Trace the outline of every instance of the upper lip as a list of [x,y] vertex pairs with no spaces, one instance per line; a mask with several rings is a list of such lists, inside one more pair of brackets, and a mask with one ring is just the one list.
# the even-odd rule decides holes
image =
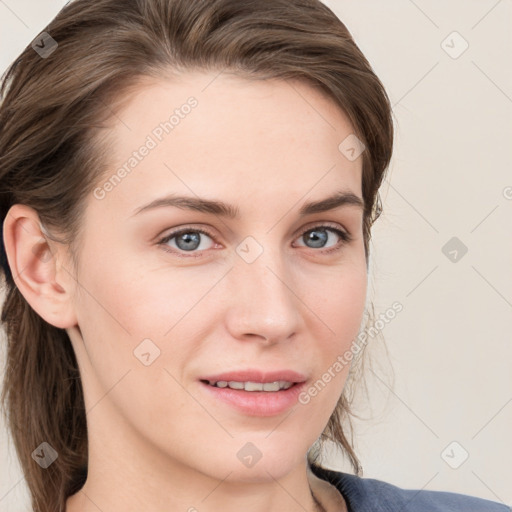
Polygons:
[[214,375],[209,375],[201,378],[200,380],[205,380],[217,382],[222,381],[250,382],[261,383],[270,383],[278,381],[283,381],[295,383],[301,383],[306,381],[306,377],[302,374],[298,372],[286,369],[271,371],[266,371],[255,369],[248,369],[244,370],[236,370]]

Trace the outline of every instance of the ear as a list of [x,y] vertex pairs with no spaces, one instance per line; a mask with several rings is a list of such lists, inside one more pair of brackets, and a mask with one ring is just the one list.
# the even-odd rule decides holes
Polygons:
[[43,232],[37,212],[26,205],[14,204],[8,212],[3,224],[4,244],[8,261],[16,286],[30,305],[46,322],[59,328],[66,328],[76,325],[77,321],[72,300],[77,281],[72,277],[72,270],[65,267],[65,246],[52,241]]

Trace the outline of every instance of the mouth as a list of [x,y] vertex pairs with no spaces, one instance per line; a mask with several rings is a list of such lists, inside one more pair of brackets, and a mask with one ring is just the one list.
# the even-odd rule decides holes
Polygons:
[[301,374],[290,371],[283,371],[267,373],[256,371],[243,371],[241,372],[232,372],[203,378],[199,380],[201,387],[209,398],[214,400],[217,407],[221,403],[229,405],[232,409],[247,416],[272,416],[280,414],[297,404],[298,396],[306,384],[306,377]]

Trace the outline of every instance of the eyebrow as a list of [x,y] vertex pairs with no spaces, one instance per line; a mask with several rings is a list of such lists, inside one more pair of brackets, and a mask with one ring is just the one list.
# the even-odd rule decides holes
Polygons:
[[[162,207],[173,207],[216,215],[232,219],[238,218],[240,212],[238,207],[220,201],[188,196],[169,195],[164,197],[156,199],[147,204],[137,208],[131,216],[134,216],[142,212]],[[303,216],[330,211],[345,206],[356,206],[364,211],[364,200],[355,194],[349,191],[340,191],[324,199],[305,203],[299,211],[299,216]]]

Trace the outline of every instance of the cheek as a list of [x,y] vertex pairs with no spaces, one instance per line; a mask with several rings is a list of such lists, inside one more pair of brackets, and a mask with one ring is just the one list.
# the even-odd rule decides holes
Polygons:
[[[100,263],[97,258],[91,257],[91,265],[86,266],[80,278],[82,287],[77,306],[78,322],[85,340],[88,355],[97,373],[114,378],[113,370],[118,369],[117,376],[129,369],[139,369],[142,365],[138,355],[149,352],[151,360],[157,355],[151,366],[180,368],[180,361],[186,359],[187,354],[195,350],[194,335],[205,312],[201,300],[222,276],[223,268],[216,272],[199,266],[186,268],[165,269],[161,266],[148,268],[135,258],[132,262],[128,258],[112,257],[108,262]],[[191,342],[179,343],[176,338],[180,334],[187,334]],[[168,354],[172,352],[172,359]]]
[[152,335],[160,339],[189,310],[198,302],[204,292],[211,283],[212,279],[201,275],[199,271],[179,269],[163,271],[163,265],[149,267],[136,258],[113,258],[116,264],[94,262],[88,266],[82,280],[87,293],[82,294],[83,298],[80,308],[92,311],[107,324],[123,333],[123,336],[130,336],[135,340]]
[[[190,401],[179,384],[183,380],[182,367],[193,347],[179,342],[172,329],[187,313],[189,301],[180,294],[183,283],[170,279],[165,282],[157,278],[157,273],[145,272],[138,266],[133,267],[125,262],[109,269],[106,265],[87,268],[88,274],[82,276],[83,289],[77,306],[79,312],[78,319],[86,351],[80,351],[83,365],[82,374],[89,407],[97,403],[96,414],[111,414],[110,404],[114,403],[126,418],[142,433],[150,424],[156,433],[160,429],[155,426],[162,423],[162,418],[171,418],[190,407]],[[162,427],[162,437],[169,426],[166,422]],[[102,400],[108,392],[109,400]]]
[[[316,322],[316,330],[312,332],[315,340],[317,364],[315,377],[299,396],[299,408],[303,410],[304,425],[310,425],[312,430],[325,427],[341,396],[351,367],[353,355],[352,350],[352,343],[357,337],[363,317],[366,297],[366,273],[363,268],[360,272],[347,272],[323,284],[322,293],[310,298],[312,304],[317,305],[314,310],[318,318]],[[313,332],[321,332],[328,333],[321,337],[315,337]]]
[[306,295],[309,305],[328,328],[326,332],[330,333],[332,342],[331,347],[333,349],[348,345],[357,334],[362,320],[366,301],[367,279],[366,266],[359,264],[340,266],[337,270],[332,271],[319,282],[309,284],[310,291]]

